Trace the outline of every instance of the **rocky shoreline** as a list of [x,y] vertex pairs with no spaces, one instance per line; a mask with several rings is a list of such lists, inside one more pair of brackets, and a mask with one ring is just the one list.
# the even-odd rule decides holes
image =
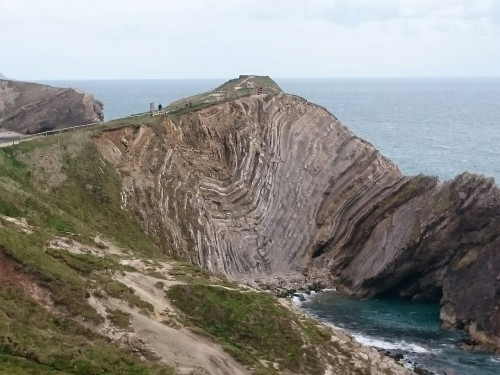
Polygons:
[[[397,350],[393,351],[386,349],[368,345],[366,343],[360,342],[348,331],[339,327],[332,323],[319,322],[326,325],[331,328],[334,332],[341,332],[345,335],[349,336],[351,340],[355,342],[363,348],[368,348],[372,351],[374,350],[384,356],[392,359],[400,366],[417,374],[422,375],[457,375],[457,372],[451,368],[444,369],[443,372],[435,372],[414,360],[406,358],[404,354]],[[306,288],[302,288],[296,289],[293,287],[289,290],[289,294],[285,296],[283,289],[279,288],[273,291],[281,298],[285,298],[290,302],[289,305],[295,310],[303,314],[309,315],[301,306],[309,300],[318,296],[324,292],[336,292],[336,289],[332,289],[314,290],[313,285],[309,284]],[[464,350],[473,350],[473,347],[466,347],[465,345],[471,341],[466,339],[464,342]],[[317,319],[316,317],[312,316],[312,318]]]
[[[390,369],[398,374],[409,375],[416,373],[410,369],[405,367],[396,357],[384,352],[371,347],[363,345],[357,342],[356,339],[343,329],[332,324],[326,324],[323,322],[318,321],[318,323],[330,329],[334,334],[332,340],[336,340],[341,345],[347,347],[352,347],[352,350],[356,352],[358,358],[366,359],[373,363],[378,372],[376,373],[383,373],[384,369]],[[310,317],[309,315],[292,302],[290,298],[279,298],[283,305],[292,310],[297,314]],[[298,295],[301,293],[296,293],[294,294]],[[334,375],[335,373],[330,374]]]
[[[60,138],[62,144],[20,148],[4,156],[8,185],[2,186],[8,212],[26,212],[18,190],[30,197],[30,205],[51,212],[46,221],[34,221],[51,237],[55,230],[71,233],[78,227],[88,234],[101,230],[132,247],[122,254],[125,265],[112,263],[86,253],[69,255],[67,247],[37,251],[48,244],[35,242],[32,246],[44,260],[43,266],[62,265],[66,270],[59,284],[44,284],[54,296],[72,282],[78,293],[68,293],[73,299],[59,301],[75,317],[83,311],[98,322],[105,335],[124,314],[133,320],[132,328],[165,351],[164,361],[181,367],[192,362],[196,355],[188,352],[203,340],[208,368],[218,368],[229,360],[243,375],[250,371],[225,351],[237,347],[236,356],[244,351],[251,365],[301,373],[321,363],[324,375],[337,375],[339,368],[346,373],[411,373],[393,360],[396,355],[363,346],[341,329],[333,327],[331,336],[294,307],[289,298],[274,299],[269,293],[282,297],[301,296],[334,287],[351,298],[369,298],[383,295],[414,300],[427,300],[441,303],[441,319],[451,329],[468,330],[472,347],[500,348],[498,292],[500,229],[500,191],[492,179],[465,173],[446,183],[429,176],[403,176],[397,167],[370,144],[356,137],[325,109],[296,96],[283,94],[276,86],[266,91],[253,75],[231,81],[222,100],[207,101],[203,95],[197,96],[193,106],[173,107],[149,119],[120,120],[99,131]],[[78,121],[102,120],[102,106],[90,96],[73,90],[37,85],[17,90],[10,81],[1,81],[0,125],[15,125],[16,131],[28,133],[54,126],[63,126],[71,119]],[[2,230],[20,241],[10,241],[2,248],[12,259],[38,275],[49,271],[37,268],[22,241],[37,241],[36,236],[19,235],[8,219]],[[275,339],[282,339],[279,349],[291,347],[275,363],[268,349],[255,358],[252,353],[271,340],[260,330],[255,346],[239,346],[248,332],[255,332],[267,317]],[[250,325],[241,331],[232,319],[250,311]],[[72,102],[83,105],[91,118],[73,118]],[[160,256],[170,261],[162,264],[150,259],[128,259],[133,253]],[[217,348],[221,363],[211,363],[211,348],[216,338],[221,346]],[[83,215],[76,215],[86,203],[90,219],[83,224]],[[250,292],[229,280],[252,286],[263,293]],[[291,351],[299,353],[297,363],[285,363]],[[294,336],[292,341],[283,336],[282,323]],[[208,315],[203,308],[193,309],[195,297],[199,306],[214,308]],[[173,353],[171,343],[181,340],[185,343]],[[16,168],[26,165],[28,173],[21,178]],[[298,318],[280,307],[280,303],[305,318]],[[426,370],[413,363],[414,372],[423,374]],[[203,325],[214,316],[220,318],[215,324]],[[226,328],[235,329],[233,337],[226,337]],[[190,262],[174,265],[173,258]],[[118,221],[118,230],[107,223]],[[259,315],[262,310],[280,313]],[[209,333],[213,326],[225,329]],[[256,302],[257,309],[246,308]],[[161,329],[164,335],[151,334]],[[189,293],[191,298],[178,302]]]

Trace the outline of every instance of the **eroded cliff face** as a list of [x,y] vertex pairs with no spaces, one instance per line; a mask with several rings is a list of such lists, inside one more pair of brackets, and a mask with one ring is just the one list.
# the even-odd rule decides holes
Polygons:
[[298,97],[282,94],[253,96],[172,117],[166,117],[156,126],[129,127],[105,132],[96,141],[101,153],[118,168],[123,178],[122,206],[139,217],[145,231],[154,236],[171,255],[188,258],[212,271],[225,273],[235,278],[255,278],[269,274],[289,277],[305,275],[340,287],[346,294],[356,297],[369,297],[384,293],[419,299],[442,300],[442,319],[451,325],[469,327],[476,338],[499,348],[500,325],[498,278],[500,268],[498,252],[500,228],[500,193],[493,180],[467,174],[445,183],[426,176],[404,177],[391,161],[385,158],[370,144],[356,137],[329,112]]
[[6,80],[0,80],[0,129],[10,130],[19,133],[28,134],[97,122],[101,122],[103,118],[103,105],[92,96],[74,89],[65,89],[32,83]]

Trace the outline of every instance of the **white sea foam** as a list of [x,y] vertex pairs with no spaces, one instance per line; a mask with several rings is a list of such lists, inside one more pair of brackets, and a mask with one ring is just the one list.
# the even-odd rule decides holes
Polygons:
[[403,365],[403,367],[407,369],[408,370],[409,370],[413,371],[414,367],[414,365],[410,363],[406,362],[404,362]]
[[296,306],[298,307],[302,306],[303,302],[300,298],[301,297],[296,296],[292,296],[291,299],[292,303]]
[[293,293],[290,298],[291,298],[292,303],[298,307],[301,307],[305,301],[306,302],[312,300],[317,293],[315,291],[311,291],[308,293],[310,294],[297,292],[298,293]]
[[403,340],[394,342],[387,341],[365,336],[358,334],[351,334],[359,343],[363,345],[375,347],[380,349],[393,350],[401,350],[409,352],[420,353],[428,353],[430,350],[420,345],[413,343],[409,343]]

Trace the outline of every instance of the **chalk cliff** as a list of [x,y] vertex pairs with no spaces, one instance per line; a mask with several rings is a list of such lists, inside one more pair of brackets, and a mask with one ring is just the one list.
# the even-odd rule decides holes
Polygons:
[[8,130],[26,134],[31,134],[44,131],[97,122],[103,121],[102,104],[90,95],[70,88],[66,89],[32,83],[6,80],[0,80],[0,129]]
[[382,155],[369,143],[358,138],[325,109],[298,97],[281,93],[274,95],[255,95],[163,117],[153,126],[137,126],[105,131],[96,141],[99,151],[120,170],[123,181],[122,206],[139,217],[144,230],[157,239],[165,251],[174,256],[187,258],[212,271],[224,273],[238,279],[281,275],[285,278],[302,277],[338,287],[348,295],[359,298],[387,294],[410,298],[442,301],[441,318],[451,326],[468,328],[475,338],[492,347],[500,348],[499,274],[500,270],[500,191],[492,179],[465,173],[451,181],[441,182],[434,177],[402,175],[396,165]]

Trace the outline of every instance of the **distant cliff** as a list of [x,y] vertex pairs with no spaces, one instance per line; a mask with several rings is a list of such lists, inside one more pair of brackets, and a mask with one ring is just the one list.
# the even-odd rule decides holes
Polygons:
[[500,191],[491,179],[466,173],[444,183],[433,177],[405,177],[391,161],[384,157],[370,144],[356,137],[325,109],[298,97],[281,94],[255,95],[164,117],[157,126],[128,127],[104,132],[97,142],[101,153],[118,168],[123,178],[122,206],[138,216],[145,231],[157,239],[169,254],[190,259],[210,270],[227,274],[238,279],[256,279],[268,277],[301,278],[336,286],[349,296],[361,298],[386,294],[419,300],[441,301],[441,318],[450,326],[469,329],[474,338],[491,347],[500,348],[499,274],[500,270]]
[[103,121],[103,105],[92,96],[70,88],[66,89],[33,83],[5,80],[0,80],[0,129],[9,130],[25,134],[31,134],[37,132]]

